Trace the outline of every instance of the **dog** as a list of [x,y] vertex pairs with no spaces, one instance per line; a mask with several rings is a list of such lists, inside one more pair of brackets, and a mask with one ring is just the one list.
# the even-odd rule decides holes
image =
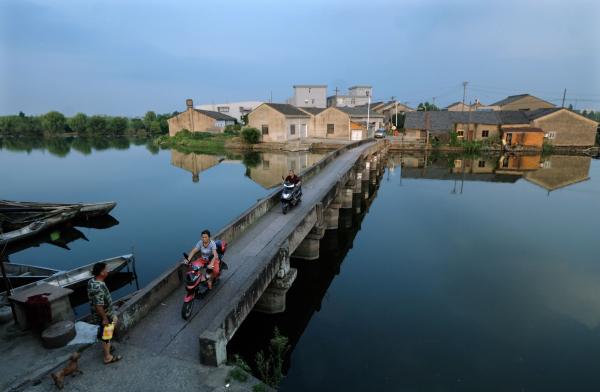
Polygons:
[[80,357],[80,352],[74,352],[70,357],[66,367],[59,371],[51,374],[51,376],[55,384],[58,389],[63,389],[64,385],[64,381],[65,377],[70,375],[74,376],[78,374],[83,374],[78,365],[78,361]]

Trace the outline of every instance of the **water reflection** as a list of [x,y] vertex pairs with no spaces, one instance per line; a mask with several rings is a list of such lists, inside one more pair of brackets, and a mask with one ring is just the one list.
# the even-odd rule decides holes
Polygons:
[[183,153],[175,150],[171,150],[171,164],[175,166],[191,172],[193,182],[198,182],[200,173],[222,162],[235,163],[242,163],[246,168],[245,175],[264,188],[268,189],[281,184],[281,176],[286,176],[291,169],[298,173],[310,167],[322,158],[325,154],[308,152],[304,151],[300,152],[259,152],[253,151],[241,153],[228,153],[227,157],[195,153]]
[[259,159],[253,160],[252,165],[248,165],[247,159],[245,162],[248,169],[247,174],[251,179],[265,188],[271,188],[281,183],[281,177],[287,175],[290,169],[298,173],[310,167],[320,160],[324,154],[302,151],[297,152],[260,152]]
[[63,158],[69,155],[73,149],[74,150],[84,155],[90,155],[93,150],[100,151],[111,149],[124,150],[129,149],[131,144],[138,145],[142,145],[146,144],[149,151],[153,153],[158,153],[158,147],[154,146],[151,138],[140,136],[115,136],[107,137],[103,136],[53,137],[44,138],[23,136],[25,137],[4,137],[0,138],[0,150],[31,153],[34,150],[48,151],[52,155]]
[[508,154],[500,156],[487,156],[465,157],[457,155],[393,154],[388,157],[388,169],[400,165],[402,170],[401,178],[415,179],[452,180],[458,183],[465,181],[483,181],[513,183],[520,179],[524,179],[547,190],[551,191],[572,185],[589,179],[589,173],[592,158],[587,156],[569,156],[555,155],[551,156],[533,155],[520,155]]
[[171,150],[171,163],[172,165],[188,171],[192,173],[192,182],[199,182],[199,174],[203,171],[208,169],[218,164],[225,159],[224,157],[204,154],[192,153],[183,153],[175,150]]

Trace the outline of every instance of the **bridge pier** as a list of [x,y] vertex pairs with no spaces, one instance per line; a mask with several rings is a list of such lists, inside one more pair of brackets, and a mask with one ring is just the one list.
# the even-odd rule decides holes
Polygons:
[[319,258],[319,245],[321,238],[323,238],[325,231],[325,225],[322,223],[317,223],[313,229],[309,233],[299,245],[293,253],[293,257],[296,258],[306,260],[315,260]]
[[226,346],[228,342],[222,329],[215,331],[206,331],[199,337],[200,347],[200,361],[203,365],[216,367],[227,362],[227,351]]
[[323,215],[325,228],[327,230],[334,230],[338,228],[339,220],[339,211],[341,204],[335,202],[330,204],[328,208],[324,211]]
[[276,276],[265,290],[253,309],[255,311],[267,314],[274,314],[284,312],[286,308],[286,296],[287,292],[291,287],[297,276],[297,269],[291,268],[290,263],[289,251],[286,249],[282,249],[284,256],[280,262],[279,269]]

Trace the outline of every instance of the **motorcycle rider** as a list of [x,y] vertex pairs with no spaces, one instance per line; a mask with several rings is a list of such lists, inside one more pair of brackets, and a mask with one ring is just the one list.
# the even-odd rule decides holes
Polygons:
[[188,260],[184,261],[187,265],[199,251],[202,258],[209,261],[208,267],[207,268],[213,271],[208,279],[207,284],[208,288],[212,289],[214,278],[219,275],[220,267],[220,261],[215,242],[210,237],[210,230],[203,230],[200,239],[189,253]]
[[299,185],[301,181],[299,177],[293,172],[295,171],[290,169],[288,176],[286,177],[284,181],[287,182],[291,183],[295,185]]

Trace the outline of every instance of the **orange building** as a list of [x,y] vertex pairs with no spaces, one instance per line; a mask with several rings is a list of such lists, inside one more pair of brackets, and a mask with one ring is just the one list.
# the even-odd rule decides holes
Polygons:
[[502,145],[511,147],[515,146],[530,147],[541,149],[544,141],[544,132],[542,129],[533,127],[502,127],[501,131],[502,137]]

